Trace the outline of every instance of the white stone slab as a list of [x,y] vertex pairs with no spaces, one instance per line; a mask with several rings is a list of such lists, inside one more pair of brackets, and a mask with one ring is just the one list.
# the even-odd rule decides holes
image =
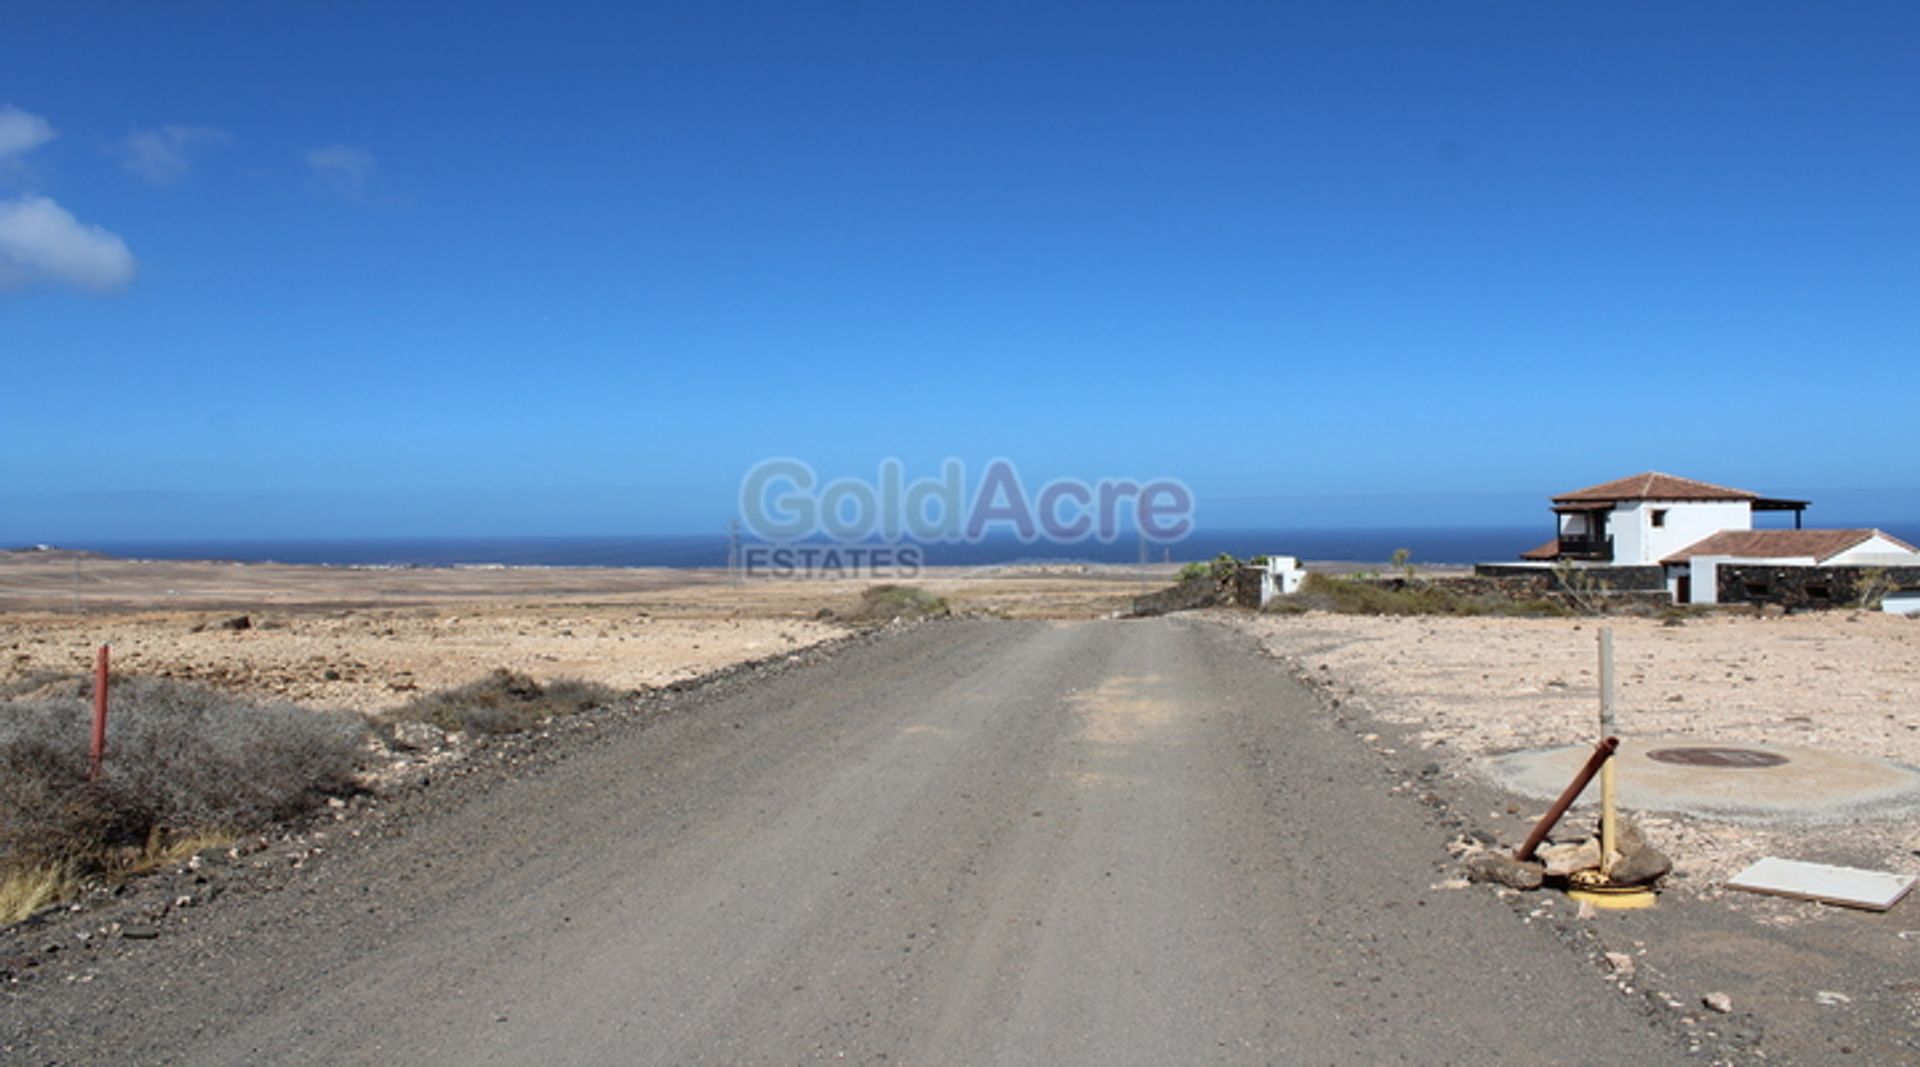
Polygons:
[[1914,887],[1916,876],[1765,857],[1741,872],[1726,884],[1731,888],[1879,911],[1887,911]]
[[1920,591],[1903,590],[1887,594],[1882,600],[1882,610],[1887,613],[1909,616],[1920,615]]

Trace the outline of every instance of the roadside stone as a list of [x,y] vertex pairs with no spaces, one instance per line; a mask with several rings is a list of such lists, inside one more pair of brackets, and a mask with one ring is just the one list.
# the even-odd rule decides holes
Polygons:
[[1711,1011],[1721,1014],[1730,1014],[1733,1010],[1732,1000],[1727,993],[1717,991],[1708,993],[1702,997],[1702,1004]]
[[446,734],[437,727],[427,722],[401,721],[392,724],[392,734],[395,744],[400,747],[416,751],[430,751],[441,747],[446,741]]
[[1642,846],[1637,850],[1624,854],[1615,863],[1610,873],[1611,880],[1618,885],[1649,885],[1671,872],[1673,864],[1671,859],[1661,851],[1650,846]]
[[1536,862],[1522,862],[1502,852],[1483,852],[1468,857],[1462,864],[1463,873],[1469,881],[1496,884],[1515,889],[1531,890],[1540,888],[1544,880],[1544,866]]
[[1554,877],[1566,877],[1578,871],[1599,868],[1601,861],[1599,841],[1588,839],[1577,843],[1549,845],[1538,850],[1537,855],[1544,866],[1546,875]]
[[[1647,847],[1649,845],[1636,821],[1629,817],[1621,816],[1616,823],[1615,845],[1618,853],[1626,855]],[[1596,821],[1594,835],[1598,837],[1600,830]]]

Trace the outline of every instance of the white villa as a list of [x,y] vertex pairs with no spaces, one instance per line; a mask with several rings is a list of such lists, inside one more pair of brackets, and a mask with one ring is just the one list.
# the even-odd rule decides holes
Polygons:
[[[1877,529],[1802,529],[1802,514],[1809,502],[1765,497],[1750,492],[1652,471],[1556,496],[1552,503],[1558,526],[1556,539],[1523,554],[1522,559],[1543,563],[1570,562],[1581,567],[1662,567],[1669,592],[1678,603],[1710,604],[1719,601],[1718,567],[1723,564],[1756,564],[1785,567],[1920,566],[1920,550]],[[1795,528],[1755,530],[1752,516],[1761,511],[1791,511]]]

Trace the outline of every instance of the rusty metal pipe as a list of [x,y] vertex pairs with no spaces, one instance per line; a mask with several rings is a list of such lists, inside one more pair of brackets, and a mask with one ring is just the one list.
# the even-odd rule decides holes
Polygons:
[[90,742],[89,779],[95,782],[101,777],[105,750],[108,707],[109,665],[109,646],[101,645],[97,653],[93,690],[93,710]]
[[1598,743],[1588,761],[1533,829],[1522,846],[1514,854],[1514,859],[1524,862],[1531,860],[1536,850],[1572,805],[1592,779],[1615,753],[1619,744],[1619,738],[1610,736]]

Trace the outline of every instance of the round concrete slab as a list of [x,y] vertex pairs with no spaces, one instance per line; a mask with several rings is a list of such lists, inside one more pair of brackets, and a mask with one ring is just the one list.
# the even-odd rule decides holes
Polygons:
[[[1616,758],[1617,802],[1625,809],[1689,813],[1740,821],[1823,822],[1920,810],[1920,770],[1877,759],[1786,746],[1703,741],[1694,737],[1623,740]],[[1508,754],[1483,761],[1482,768],[1494,783],[1521,795],[1549,800],[1558,796],[1591,754],[1592,746],[1570,746]],[[1598,803],[1598,778],[1583,792],[1580,803]]]

